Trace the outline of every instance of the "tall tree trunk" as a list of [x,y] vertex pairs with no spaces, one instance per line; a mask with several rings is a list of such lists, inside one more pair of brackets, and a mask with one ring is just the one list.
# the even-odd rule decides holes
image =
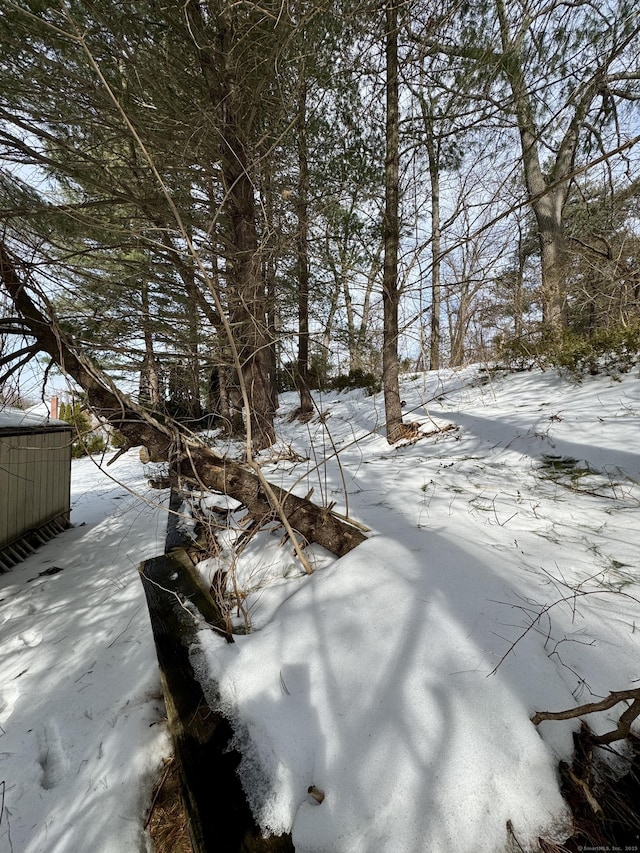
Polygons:
[[371,344],[368,339],[370,322],[371,306],[371,299],[373,291],[379,276],[381,266],[380,257],[382,246],[377,249],[375,257],[372,260],[369,268],[362,306],[361,320],[356,339],[356,351],[361,355],[361,366],[365,352],[371,349]]
[[463,282],[461,288],[458,311],[452,324],[451,335],[451,343],[450,366],[457,367],[464,365],[465,351],[465,343],[466,335],[470,320],[469,314],[471,301],[469,290],[469,286]]
[[[278,374],[279,352],[278,329],[281,325],[280,321],[277,298],[277,265],[276,261],[278,245],[268,242],[267,251],[263,253],[263,278],[265,283],[267,336],[270,342],[269,347],[269,359],[270,381],[273,412],[277,411],[278,405]],[[266,215],[267,230],[270,235],[279,234],[282,229],[275,220],[271,163],[267,161],[264,177],[264,196],[262,205]]]
[[524,240],[521,227],[519,226],[518,248],[517,259],[517,267],[514,286],[513,301],[514,337],[517,341],[522,337],[523,331],[524,299],[524,275],[527,256],[524,246]]
[[308,189],[309,185],[308,152],[306,132],[307,91],[304,63],[298,90],[297,108],[298,194],[297,198],[298,218],[297,249],[298,275],[298,335],[297,380],[300,397],[300,406],[299,413],[301,417],[308,417],[313,411],[313,402],[310,391],[309,380],[309,289],[310,275],[308,241],[309,222],[308,215]]
[[[544,325],[550,335],[557,337],[566,325],[566,256],[562,216],[569,189],[568,180],[550,190],[540,162],[540,134],[536,125],[531,96],[528,90],[522,60],[520,44],[512,39],[504,0],[495,0],[499,23],[503,52],[502,63],[507,81],[510,85],[521,144],[522,158],[525,181],[538,228],[541,262],[541,297]],[[575,113],[558,149],[551,173],[553,181],[567,177],[571,171],[577,146],[579,126],[592,95],[587,92],[575,106]]]
[[[538,228],[541,257],[541,297],[544,325],[552,337],[557,337],[566,326],[566,284],[567,264],[562,213],[565,193],[558,191],[548,192],[532,204]],[[532,187],[534,183],[530,174],[527,180],[528,187]]]
[[230,114],[229,104],[223,142],[222,171],[230,225],[230,243],[227,259],[228,267],[227,284],[231,323],[242,368],[242,377],[248,398],[249,410],[246,415],[254,450],[261,450],[275,442],[273,394],[271,378],[271,340],[268,332],[265,284],[263,280],[261,260],[259,255],[253,182],[250,177],[246,151],[240,139],[240,131]]
[[161,400],[161,385],[159,367],[155,354],[150,311],[148,280],[144,279],[141,284],[141,301],[142,323],[145,352],[144,358],[140,373],[140,400],[149,404],[152,409],[157,409]]
[[326,380],[331,365],[332,343],[335,319],[338,312],[340,293],[340,281],[334,270],[334,279],[332,291],[330,295],[329,308],[326,317],[322,334],[322,355],[323,373]]
[[400,292],[398,285],[399,218],[399,101],[398,62],[398,11],[395,0],[389,0],[385,5],[386,43],[386,146],[385,169],[385,209],[383,233],[384,240],[383,295],[383,383],[385,406],[387,441],[392,444],[399,440],[403,433],[402,413],[399,386],[398,343],[398,316]]
[[249,150],[255,127],[257,108],[246,111],[246,101],[250,94],[238,76],[242,70],[237,65],[237,45],[234,41],[234,10],[221,3],[217,12],[216,47],[212,47],[199,3],[189,3],[187,9],[190,27],[212,104],[221,121],[220,164],[226,211],[228,218],[227,285],[230,320],[240,361],[242,383],[245,388],[249,410],[246,417],[253,448],[259,451],[275,442],[274,417],[275,413],[271,355],[272,342],[269,334],[266,291],[259,248],[252,168]]
[[339,279],[344,301],[347,327],[347,341],[349,360],[349,372],[360,369],[362,365],[361,354],[358,350],[357,342],[356,315],[351,292],[350,281],[352,270],[349,258],[349,248],[352,237],[351,226],[355,203],[352,199],[348,214],[343,215],[343,221],[339,229],[340,239],[338,251],[339,268],[333,261],[329,261],[335,277]]
[[361,354],[358,349],[357,342],[356,317],[350,285],[350,272],[349,265],[347,261],[347,252],[346,248],[348,239],[345,234],[345,242],[340,254],[340,266],[339,273],[343,295],[347,327],[347,342],[349,358],[349,372],[361,369],[362,365]]
[[[186,306],[188,335],[188,348],[187,381],[188,385],[186,397],[189,416],[195,419],[201,418],[203,413],[200,397],[200,363],[199,348],[200,328],[198,307],[195,295],[197,288],[194,280],[192,285],[187,290]],[[193,268],[190,275],[193,281]]]
[[431,315],[430,357],[429,364],[431,370],[438,370],[440,366],[441,336],[440,323],[442,306],[440,277],[441,255],[441,225],[440,202],[440,172],[439,147],[433,131],[433,124],[431,115],[425,114],[426,104],[422,98],[426,143],[429,166],[431,194],[431,248],[432,256],[431,279],[432,307]]
[[266,292],[266,310],[267,336],[269,340],[269,354],[268,358],[270,379],[271,405],[273,412],[277,412],[278,404],[278,365],[279,361],[278,348],[278,334],[277,330],[280,326],[277,297],[276,263],[274,254],[270,251],[266,260],[264,273]]

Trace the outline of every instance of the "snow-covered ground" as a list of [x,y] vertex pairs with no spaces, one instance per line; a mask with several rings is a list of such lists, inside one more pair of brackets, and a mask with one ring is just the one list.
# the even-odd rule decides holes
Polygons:
[[[304,853],[494,853],[508,848],[507,820],[524,848],[539,835],[566,837],[570,829],[558,786],[557,759],[570,756],[577,721],[531,724],[529,717],[535,710],[562,710],[629,687],[639,676],[640,602],[632,597],[640,592],[640,382],[637,377],[589,379],[580,385],[538,372],[491,379],[474,369],[403,379],[404,409],[429,432],[451,425],[455,427],[400,448],[389,448],[382,434],[382,397],[364,398],[360,392],[326,396],[318,402],[323,415],[304,428],[285,420],[296,398],[282,399],[281,441],[311,461],[265,467],[268,478],[330,500],[373,529],[368,541],[338,561],[316,552],[317,572],[292,578],[294,561],[260,539],[237,562],[238,581],[254,631],[231,644],[204,630],[194,656],[205,684],[212,674],[219,686],[225,711],[237,721],[244,785],[265,829],[292,830],[295,849]],[[597,732],[610,730],[618,707],[590,721]],[[314,467],[334,445],[340,460]],[[320,806],[306,792],[312,784],[326,794]]]
[[149,490],[135,451],[102,473],[90,459],[74,460],[72,474],[72,523],[77,526],[56,537],[9,574],[0,575],[0,852],[5,853],[126,853],[144,850],[143,823],[153,781],[163,756],[170,753],[152,635],[144,596],[137,569],[140,560],[163,552],[167,513],[157,505],[167,495]]
[[[296,397],[284,394],[277,424],[283,458],[263,467],[268,479],[329,502],[371,528],[368,541],[340,560],[311,547],[314,575],[302,575],[289,548],[278,547],[282,532],[258,535],[235,562],[236,580],[253,631],[230,644],[203,629],[192,655],[206,691],[215,679],[224,708],[236,725],[242,777],[255,813],[266,830],[291,830],[298,853],[497,853],[515,848],[506,821],[524,849],[540,835],[562,837],[569,831],[567,812],[558,790],[557,761],[570,756],[577,721],[530,723],[535,710],[562,710],[637,685],[640,627],[640,382],[635,372],[619,381],[599,376],[576,384],[547,371],[492,378],[472,369],[403,378],[404,411],[430,436],[394,449],[383,438],[383,399],[354,392],[318,397],[320,416],[307,425],[287,422]],[[132,452],[108,470],[152,501],[136,504],[121,487],[105,482],[86,461],[74,464],[74,523],[88,522],[56,539],[0,582],[0,804],[4,795],[0,850],[12,840],[14,853],[137,852],[151,775],[167,745],[159,708],[152,640],[137,571],[138,561],[161,551],[166,517],[155,505],[159,493],[146,491],[140,465]],[[596,732],[611,730],[622,706],[589,719]],[[306,793],[311,784],[325,793],[320,805]],[[57,576],[38,575],[54,564],[64,568]],[[220,565],[209,560],[201,569],[211,575]]]

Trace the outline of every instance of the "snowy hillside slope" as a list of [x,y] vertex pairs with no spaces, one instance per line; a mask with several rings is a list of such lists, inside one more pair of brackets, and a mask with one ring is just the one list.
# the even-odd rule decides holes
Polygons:
[[[629,687],[638,676],[640,624],[640,383],[636,377],[590,379],[579,384],[539,371],[493,379],[475,369],[403,379],[404,410],[431,435],[403,447],[388,447],[382,433],[383,401],[354,392],[318,399],[321,415],[306,427],[286,423],[296,398],[282,399],[281,443],[309,461],[265,466],[266,476],[305,494],[311,489],[372,528],[369,541],[338,561],[316,551],[317,572],[310,577],[294,575],[293,560],[260,539],[237,561],[238,580],[254,631],[231,646],[205,631],[194,655],[205,683],[212,675],[221,690],[223,706],[240,727],[239,746],[246,752],[241,772],[255,812],[267,830],[292,830],[296,850],[349,853],[424,851],[431,853],[491,853],[508,848],[507,820],[524,846],[541,835],[560,838],[570,829],[558,786],[557,759],[570,757],[577,721],[530,723],[535,710],[562,710]],[[596,733],[612,729],[622,708],[599,714],[590,721]],[[315,462],[334,445],[340,456],[314,470]],[[320,806],[306,794],[311,784],[326,793]],[[213,573],[217,560],[203,567]]]

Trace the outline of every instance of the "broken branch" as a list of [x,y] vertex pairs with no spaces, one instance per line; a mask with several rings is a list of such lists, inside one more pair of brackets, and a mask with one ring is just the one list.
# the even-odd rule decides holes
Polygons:
[[593,743],[606,744],[623,739],[629,734],[632,723],[640,714],[640,688],[623,691],[611,692],[608,697],[598,702],[584,704],[575,708],[557,712],[538,711],[530,718],[532,723],[537,726],[544,720],[566,720],[576,718],[588,714],[606,710],[623,701],[631,701],[632,703],[620,717],[616,729],[601,736],[591,735]]

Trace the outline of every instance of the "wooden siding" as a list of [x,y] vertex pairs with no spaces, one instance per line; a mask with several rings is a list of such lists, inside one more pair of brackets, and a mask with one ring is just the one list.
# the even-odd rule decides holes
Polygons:
[[71,430],[57,430],[0,432],[0,549],[17,539],[29,530],[35,529],[60,516],[68,518],[70,509]]

